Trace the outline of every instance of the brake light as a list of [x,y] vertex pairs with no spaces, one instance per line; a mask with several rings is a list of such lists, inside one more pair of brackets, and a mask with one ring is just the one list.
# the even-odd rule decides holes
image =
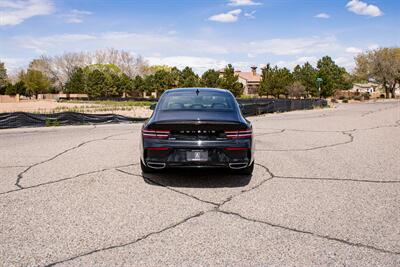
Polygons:
[[147,138],[162,139],[167,139],[169,137],[170,131],[168,130],[152,130],[144,129],[143,128],[142,133],[143,138]]
[[148,149],[146,150],[155,151],[167,151],[170,149],[166,147],[150,147],[145,149]]
[[250,150],[250,148],[242,147],[226,147],[225,150],[230,151],[245,151]]
[[231,139],[244,138],[248,138],[252,137],[252,129],[248,129],[246,130],[235,130],[237,131],[229,130],[225,130],[226,137]]

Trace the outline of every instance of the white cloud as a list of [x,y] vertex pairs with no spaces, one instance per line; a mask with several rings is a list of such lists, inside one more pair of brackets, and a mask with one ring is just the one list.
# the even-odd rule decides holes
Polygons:
[[117,49],[121,49],[130,50],[134,49],[136,53],[147,55],[157,53],[177,54],[185,51],[194,55],[201,55],[205,53],[212,54],[224,54],[228,53],[227,48],[222,44],[208,40],[181,38],[177,35],[165,34],[139,33],[127,32],[106,32],[97,34],[65,34],[45,36],[41,37],[25,36],[25,35],[12,38],[9,42],[23,49],[29,49],[34,51],[39,54],[47,53],[51,54],[58,53],[65,51],[73,51],[92,50],[113,47]]
[[35,16],[43,15],[47,15],[52,13],[54,9],[52,1],[47,0],[20,0],[14,1],[4,0],[0,0],[0,26],[9,25],[16,25],[21,23],[25,20]]
[[62,17],[66,18],[66,22],[69,23],[82,23],[85,16],[90,15],[93,13],[89,11],[81,10],[74,9],[72,10],[66,14],[62,15]]
[[261,5],[261,3],[257,2],[252,1],[254,0],[229,0],[229,1],[228,5],[233,6],[248,6]]
[[371,44],[369,45],[368,46],[368,50],[374,50],[379,48],[380,46],[377,44]]
[[312,56],[304,56],[302,57],[297,57],[296,59],[289,61],[283,61],[285,60],[278,61],[274,64],[272,65],[276,65],[279,67],[285,67],[292,70],[297,65],[302,65],[307,62],[315,66],[317,62],[318,59],[316,57]]
[[255,19],[254,13],[255,15],[256,11],[252,11],[250,12],[246,12],[245,11],[244,16],[250,19]]
[[355,66],[354,58],[351,56],[339,56],[341,57],[334,58],[335,63],[340,66],[343,67],[347,68],[346,69],[351,71]]
[[243,11],[240,9],[236,9],[226,13],[222,13],[214,15],[208,18],[209,20],[219,22],[225,23],[229,23],[236,22],[238,19],[239,14]]
[[243,43],[238,46],[240,50],[247,53],[258,54],[270,54],[282,56],[285,55],[299,55],[321,53],[328,53],[334,51],[339,50],[340,46],[339,45],[334,37],[306,37],[304,38],[282,38],[259,40],[252,41],[247,43]]
[[383,15],[383,12],[377,6],[370,4],[368,4],[359,0],[352,0],[348,2],[346,6],[348,9],[350,11],[356,14],[361,15],[365,15],[375,17]]
[[316,15],[315,14],[315,18],[329,19],[330,17],[330,15],[326,13],[320,13]]
[[228,63],[224,60],[218,60],[213,58],[207,57],[203,57],[181,56],[173,56],[169,57],[146,57],[145,59],[152,65],[162,65],[175,66],[180,69],[182,69],[187,66],[191,67],[198,72],[203,72],[211,68],[219,69],[225,67]]
[[[291,68],[297,64],[302,64],[307,61],[314,63],[316,59],[326,55],[347,58],[345,64],[349,65],[354,55],[352,52],[356,52],[355,48],[343,46],[335,37],[331,36],[324,37],[318,36],[295,38],[262,39],[250,41],[235,41],[223,39],[193,39],[177,34],[172,34],[124,32],[105,32],[94,34],[64,34],[44,36],[37,36],[23,35],[2,39],[2,45],[10,51],[6,55],[16,57],[24,57],[26,61],[41,54],[56,55],[65,52],[92,51],[112,47],[116,49],[122,49],[145,57],[155,64],[164,64],[180,66],[190,65],[199,72],[212,67],[217,68],[222,67],[230,62],[241,68],[247,68],[251,65],[281,60],[279,64]],[[239,60],[246,61],[240,64]]]
[[344,50],[348,53],[357,54],[362,52],[362,49],[355,47],[348,47]]

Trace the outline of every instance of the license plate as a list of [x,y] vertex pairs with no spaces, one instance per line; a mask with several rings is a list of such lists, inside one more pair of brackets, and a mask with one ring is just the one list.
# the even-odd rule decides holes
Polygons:
[[207,161],[208,159],[208,151],[187,151],[186,153],[186,157],[188,161]]

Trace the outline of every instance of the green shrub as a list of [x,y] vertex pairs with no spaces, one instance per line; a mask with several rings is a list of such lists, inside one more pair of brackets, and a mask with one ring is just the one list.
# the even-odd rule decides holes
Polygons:
[[348,99],[344,99],[343,98],[342,103],[348,103]]
[[56,119],[48,118],[46,118],[45,122],[45,126],[47,127],[56,126],[60,126],[60,122]]

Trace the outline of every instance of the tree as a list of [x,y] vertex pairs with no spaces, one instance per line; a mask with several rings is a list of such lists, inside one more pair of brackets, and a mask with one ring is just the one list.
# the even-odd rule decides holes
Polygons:
[[273,71],[270,65],[271,64],[267,64],[262,70],[260,85],[257,92],[259,96],[266,96],[271,95],[273,94],[272,90],[273,86]]
[[287,87],[288,93],[288,94],[290,97],[299,98],[305,95],[306,93],[305,86],[299,81],[294,81],[292,84]]
[[14,89],[16,94],[23,95],[27,95],[27,88],[24,82],[24,81],[20,80],[22,81],[19,81],[13,85]]
[[286,68],[279,68],[276,66],[272,68],[268,63],[265,68],[262,69],[262,76],[259,87],[258,92],[259,95],[262,96],[274,95],[277,99],[281,95],[288,96],[288,86],[292,84],[293,80],[293,77],[290,71]]
[[145,89],[145,84],[144,80],[141,76],[137,75],[132,81],[132,86],[130,91],[128,91],[131,97],[132,96],[138,96],[142,95],[146,88]]
[[316,86],[317,70],[309,63],[307,62],[301,66],[299,65],[296,66],[293,71],[293,77],[295,81],[299,81],[304,87],[305,92],[306,96],[311,96],[315,97],[318,96],[318,91]]
[[5,92],[6,86],[8,85],[8,81],[7,70],[5,67],[5,64],[2,62],[0,62],[0,95],[4,94]]
[[98,97],[107,96],[106,90],[107,84],[107,78],[105,74],[101,71],[97,69],[96,69],[92,71],[91,71],[87,74],[86,87],[86,93],[87,93],[89,97]]
[[200,85],[199,76],[193,72],[193,71],[190,67],[186,67],[181,71],[179,79],[179,86],[182,87],[196,87]]
[[118,90],[126,96],[127,93],[131,91],[132,91],[133,85],[134,87],[133,80],[124,73],[122,73],[120,77],[118,86],[119,88]]
[[317,76],[323,79],[321,86],[321,91],[320,93],[322,97],[330,96],[334,94],[336,90],[341,89],[350,89],[352,85],[350,80],[346,79],[347,71],[343,67],[339,67],[329,56],[322,57],[317,63]]
[[22,72],[20,75],[20,80],[22,80],[25,84],[27,89],[26,91],[28,96],[30,96],[35,95],[36,99],[38,94],[46,93],[49,89],[51,84],[50,80],[40,71],[31,69],[28,69],[26,73]]
[[99,50],[91,53],[87,52],[70,52],[55,56],[41,56],[38,61],[42,62],[38,64],[35,63],[33,69],[43,72],[53,82],[53,86],[56,86],[59,90],[63,90],[66,83],[70,78],[75,69],[79,67],[84,68],[92,64],[112,64],[116,66],[130,78],[147,73],[146,68],[148,64],[141,56],[135,56],[126,51],[109,48],[111,49]]
[[85,93],[86,89],[86,83],[85,74],[82,68],[78,67],[76,68],[75,68],[67,82],[65,84],[65,88],[64,86],[65,93]]
[[5,87],[5,93],[6,95],[10,95],[13,96],[17,94],[17,93],[14,86],[10,83],[8,83]]
[[284,95],[288,98],[288,88],[293,82],[293,77],[290,71],[286,68],[277,68],[276,73],[276,82],[275,87],[273,90],[274,95],[275,95],[278,99],[280,95]]
[[223,76],[220,80],[220,87],[224,89],[230,90],[235,97],[240,97],[243,93],[244,87],[243,89],[243,84],[238,81],[238,77],[235,73],[233,66],[229,63],[224,70]]
[[379,49],[360,54],[355,58],[356,64],[355,72],[355,76],[359,79],[367,81],[373,79],[381,84],[385,90],[386,98],[389,98],[390,93],[393,99],[395,96],[395,92],[396,84],[400,84],[400,48],[381,48]]
[[219,85],[220,81],[219,76],[220,76],[219,72],[213,69],[210,69],[203,73],[203,74],[201,78],[201,86],[206,87],[213,88],[217,88]]

